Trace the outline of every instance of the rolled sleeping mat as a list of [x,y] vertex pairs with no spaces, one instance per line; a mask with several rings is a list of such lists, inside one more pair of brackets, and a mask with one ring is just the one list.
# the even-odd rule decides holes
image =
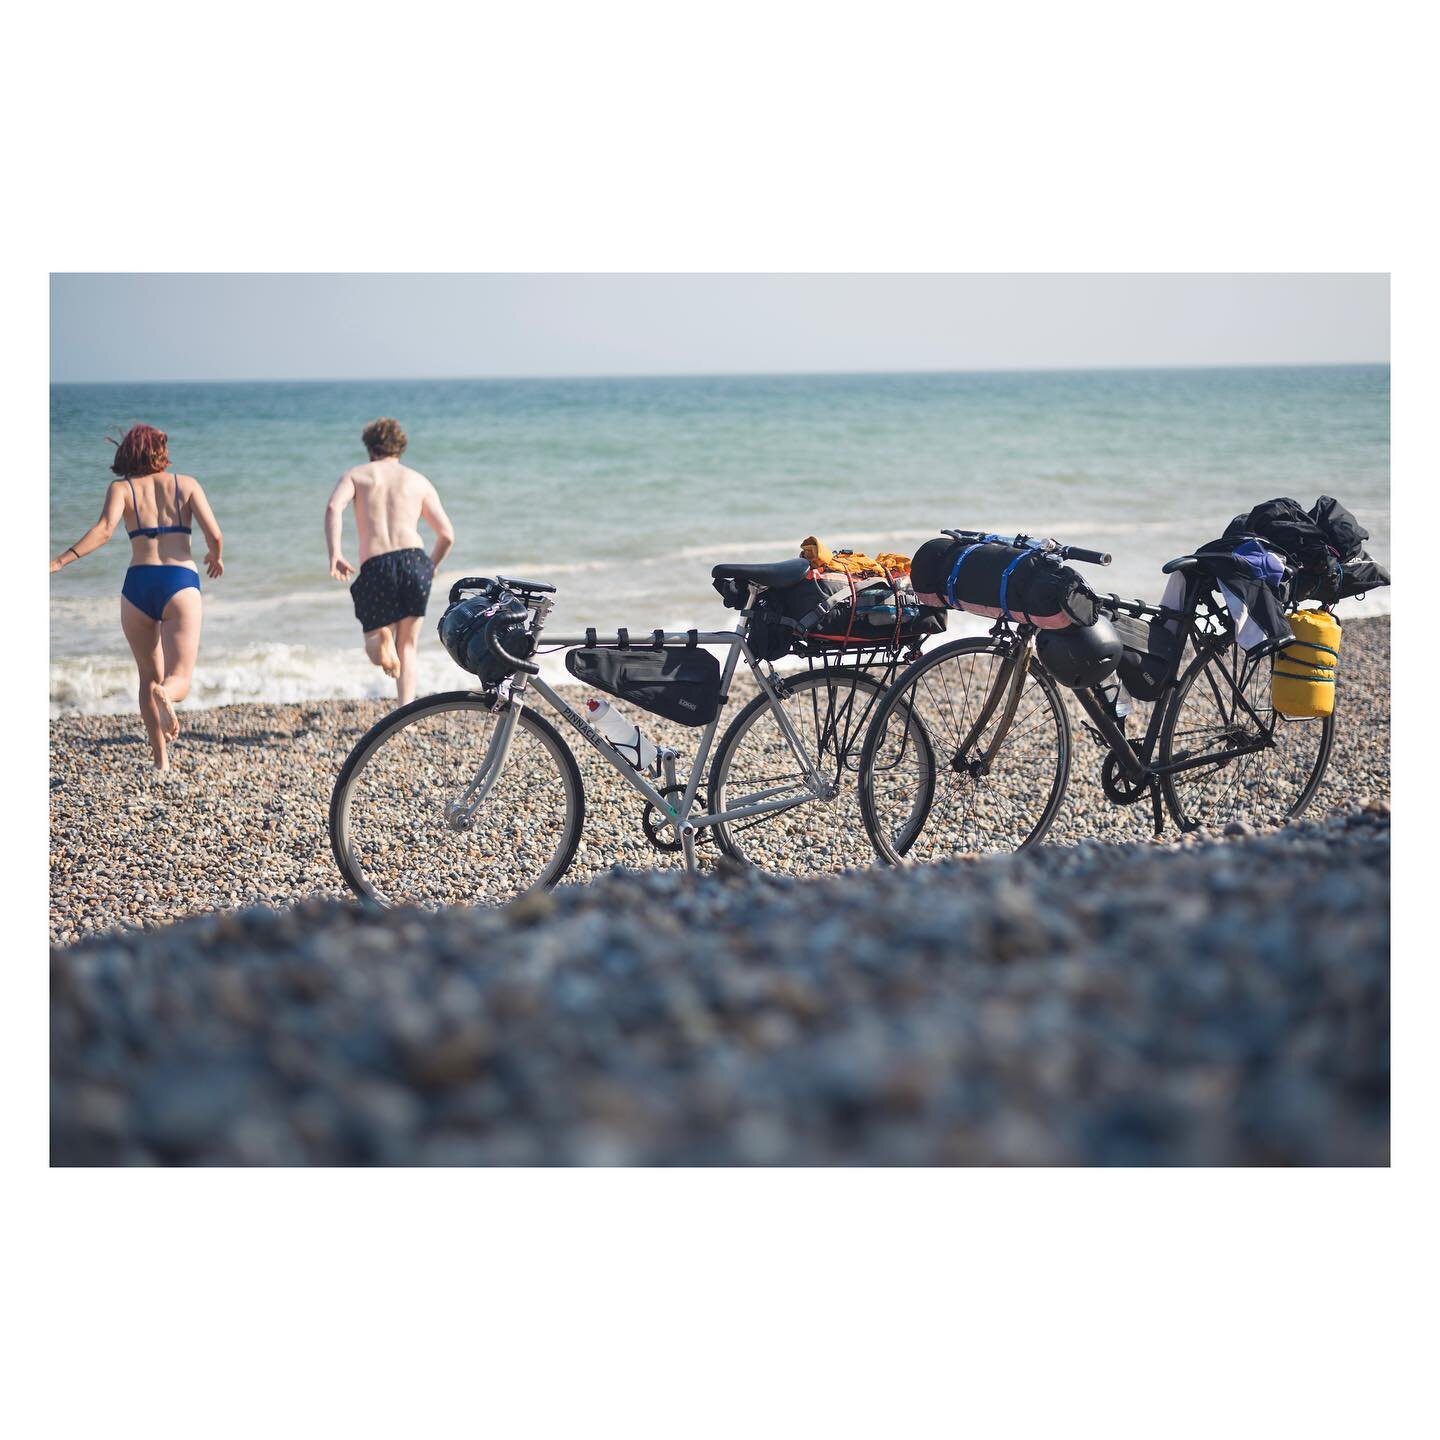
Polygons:
[[918,600],[925,605],[957,609],[991,618],[1005,616],[1047,631],[1094,624],[1099,612],[1094,597],[1078,573],[1043,552],[995,542],[973,544],[942,536],[924,543],[912,559],[912,580]]

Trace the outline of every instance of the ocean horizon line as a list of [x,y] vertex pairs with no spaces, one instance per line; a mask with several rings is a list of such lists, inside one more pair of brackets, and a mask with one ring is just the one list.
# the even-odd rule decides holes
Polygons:
[[898,378],[972,376],[1234,373],[1291,370],[1389,369],[1393,362],[1388,358],[1380,360],[1235,362],[1215,364],[1155,364],[928,368],[743,371],[601,372],[553,374],[267,377],[263,376],[179,379],[171,377],[49,380],[50,389],[134,385],[201,386],[381,384],[472,383],[504,385],[588,381],[671,381]]

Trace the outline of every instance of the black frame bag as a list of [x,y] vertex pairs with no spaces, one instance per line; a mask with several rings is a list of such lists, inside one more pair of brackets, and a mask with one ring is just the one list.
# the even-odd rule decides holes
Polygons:
[[709,724],[719,712],[721,668],[717,657],[695,646],[670,646],[661,648],[585,647],[566,653],[566,667],[576,679],[648,711],[686,726],[698,727]]
[[1185,636],[1171,629],[1164,620],[1151,620],[1118,613],[1109,617],[1125,648],[1116,673],[1131,697],[1147,702],[1156,700],[1172,677],[1184,648]]

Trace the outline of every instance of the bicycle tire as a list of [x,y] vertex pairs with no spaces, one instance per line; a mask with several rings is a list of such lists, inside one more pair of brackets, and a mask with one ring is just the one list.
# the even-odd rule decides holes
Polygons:
[[[903,852],[894,845],[887,834],[891,827],[879,813],[875,783],[875,759],[897,706],[907,704],[913,717],[929,730],[931,711],[940,707],[917,703],[918,688],[932,671],[967,656],[986,654],[1003,658],[1004,652],[995,637],[973,637],[954,641],[922,655],[895,679],[873,714],[860,759],[859,790],[862,819],[878,858],[892,866],[920,859],[939,859],[954,855],[979,853],[979,847],[956,840],[953,845],[934,836],[934,804],[944,792],[938,781],[919,835]],[[994,846],[997,851],[1018,851],[1040,844],[1047,835],[1063,803],[1068,785],[1072,749],[1069,716],[1055,680],[1032,659],[1027,671],[1026,685],[1034,680],[1054,721],[1056,736],[1055,770],[1041,813],[1018,842]],[[931,736],[932,750],[943,757],[948,748]],[[1030,715],[1020,716],[1017,706],[1016,725],[1026,724]],[[1000,755],[1003,762],[1006,748],[1002,744]],[[935,722],[943,727],[943,716]],[[946,767],[937,772],[942,779]]]
[[[464,885],[446,889],[449,881],[429,860],[410,867],[418,879],[411,887],[418,895],[394,895],[369,872],[357,847],[354,807],[366,772],[388,743],[425,720],[449,714],[494,717],[494,697],[474,692],[448,692],[419,699],[383,717],[356,743],[339,772],[330,801],[328,825],[333,855],[347,886],[362,900],[383,907],[412,903],[424,905],[498,903],[558,883],[573,862],[584,829],[585,791],[574,755],[554,725],[528,708],[519,711],[513,743],[499,785],[521,756],[516,754],[514,742],[522,736],[534,741],[553,761],[565,797],[565,817],[556,846],[534,878],[517,886],[505,880],[505,865],[520,853],[512,835],[509,846],[484,834],[490,853],[482,847],[468,858],[472,866],[482,858],[488,861],[485,881],[470,887],[488,893],[470,894]],[[482,753],[477,746],[466,749],[467,759],[454,762],[439,756],[438,764],[455,764],[454,774],[435,781],[436,755],[427,755],[410,767],[411,773],[375,802],[378,811],[407,803],[421,810],[421,824],[402,818],[395,823],[396,832],[407,829],[417,842],[432,834],[457,854],[461,840],[476,836],[474,829],[456,833],[446,825],[442,808],[429,809],[429,802],[453,798],[457,787],[477,769]],[[455,744],[466,743],[464,719],[456,726]],[[523,786],[526,796],[538,792],[533,780]],[[483,807],[489,816],[493,791]],[[497,817],[505,814],[503,804],[493,812]]]
[[[713,826],[720,851],[736,863],[791,873],[826,873],[874,861],[868,850],[857,857],[846,835],[860,831],[854,814],[847,824],[847,789],[853,793],[857,762],[871,707],[886,687],[859,667],[834,667],[786,677],[787,700],[800,702],[787,712],[825,776],[842,788],[833,801],[809,798],[791,809]],[[771,716],[768,696],[762,692],[738,711],[718,745],[710,767],[708,796],[712,813],[722,812],[733,784],[731,771],[748,738]],[[791,779],[799,783],[798,768],[776,725],[770,740],[758,742],[779,758],[777,763],[762,758],[756,763],[790,765],[797,773],[753,776],[743,783],[759,785]],[[843,687],[851,689],[849,707],[826,698],[824,720],[815,701],[816,692]],[[868,694],[865,709],[855,712],[858,691]],[[924,820],[918,816],[906,848]],[[831,733],[830,741],[821,733],[828,727]],[[928,736],[919,740],[928,747]]]
[[[1202,776],[1225,768],[1161,775],[1161,786],[1169,812],[1182,833],[1208,826],[1214,828],[1246,818],[1257,824],[1282,824],[1299,817],[1311,804],[1323,780],[1333,748],[1335,713],[1320,720],[1292,721],[1277,717],[1287,732],[1293,727],[1318,728],[1319,740],[1314,761],[1302,766],[1306,777],[1297,797],[1278,818],[1249,813],[1241,802],[1225,808],[1223,813],[1212,812],[1203,817],[1188,812],[1181,790],[1191,784],[1186,775]],[[1180,678],[1169,701],[1159,737],[1158,752],[1160,767],[1174,763],[1177,726],[1195,685],[1220,652],[1211,649],[1197,656]],[[1239,785],[1247,771],[1245,759],[1272,753],[1262,750],[1235,754],[1238,762],[1232,775],[1231,790],[1239,801]],[[1264,700],[1268,700],[1270,679],[1268,667],[1251,676],[1263,680]],[[1266,708],[1247,695],[1260,717],[1265,718]],[[1221,696],[1213,693],[1217,715],[1222,709]]]

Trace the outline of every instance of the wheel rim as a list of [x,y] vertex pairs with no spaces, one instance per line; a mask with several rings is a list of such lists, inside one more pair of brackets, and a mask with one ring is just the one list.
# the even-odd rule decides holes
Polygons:
[[[867,746],[869,754],[864,780],[867,821],[876,845],[889,860],[935,861],[958,855],[1011,851],[1039,842],[1049,828],[1063,795],[1069,766],[1069,730],[1062,703],[1048,677],[1031,662],[1009,731],[985,774],[975,774],[963,767],[991,749],[1005,708],[999,703],[970,751],[955,763],[1006,663],[1006,655],[992,642],[974,642],[934,653],[899,681],[875,719]],[[908,712],[908,723],[922,725],[933,748],[935,773],[932,798],[920,833],[906,853],[893,843],[896,811],[910,804],[904,772],[887,770],[881,761],[896,742],[890,732]]]
[[[1277,715],[1271,703],[1270,662],[1251,660],[1236,646],[1217,653],[1207,665],[1195,664],[1182,682],[1166,724],[1161,750],[1161,765],[1223,747],[1271,741],[1267,746],[1222,762],[1166,777],[1165,789],[1175,820],[1184,829],[1219,826],[1238,821],[1259,827],[1281,824],[1303,812],[1317,789],[1329,756],[1334,716],[1321,720],[1293,721]],[[1250,715],[1215,668],[1235,680],[1254,716]]]
[[[839,794],[829,802],[811,799],[782,812],[731,822],[715,828],[722,848],[731,858],[768,870],[801,874],[830,873],[872,862],[874,854],[866,840],[858,794],[858,769],[866,730],[882,690],[881,684],[860,670],[833,670],[787,678],[790,694],[782,703],[808,754],[820,757],[823,778],[836,784]],[[718,762],[710,800],[715,811],[741,804],[745,797],[777,785],[803,785],[802,772],[768,705],[763,704],[748,713]],[[910,753],[923,765],[925,737],[917,736]],[[916,813],[912,821],[916,828],[924,815]]]
[[413,713],[384,731],[363,750],[337,792],[333,825],[336,853],[348,881],[364,896],[386,906],[413,904],[428,907],[501,903],[559,878],[573,851],[572,827],[579,797],[557,740],[523,711],[517,718],[505,766],[469,828],[459,832],[445,823],[445,803],[460,798],[482,764],[499,717],[487,701],[459,700]]

